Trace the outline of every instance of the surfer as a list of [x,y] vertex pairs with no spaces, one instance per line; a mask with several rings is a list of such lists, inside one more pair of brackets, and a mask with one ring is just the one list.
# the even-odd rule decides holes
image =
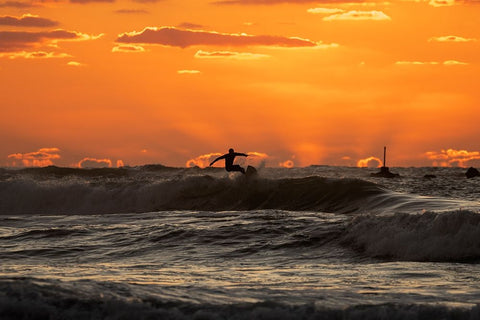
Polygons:
[[236,171],[238,171],[244,174],[245,174],[245,169],[238,165],[234,165],[233,163],[236,156],[243,156],[247,157],[248,155],[247,154],[234,152],[234,148],[230,148],[228,153],[221,156],[217,158],[212,162],[210,164],[211,167],[216,161],[223,159],[225,159],[225,168],[227,172]]

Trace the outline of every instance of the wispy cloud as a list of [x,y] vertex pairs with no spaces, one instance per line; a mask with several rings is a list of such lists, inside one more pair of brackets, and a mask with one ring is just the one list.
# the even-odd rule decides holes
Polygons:
[[0,53],[0,58],[4,58],[15,59],[19,58],[32,59],[41,59],[60,58],[64,58],[71,57],[71,55],[64,53],[48,52],[40,51],[30,52],[22,51],[20,52],[14,52]]
[[50,27],[57,26],[59,23],[56,21],[29,14],[26,14],[20,17],[6,16],[0,16],[0,25],[10,26],[23,27]]
[[446,36],[432,37],[427,40],[430,42],[452,42],[456,43],[461,42],[459,43],[466,42],[473,42],[478,40],[474,38],[466,38],[458,36],[450,35],[451,36]]
[[178,74],[195,75],[200,74],[202,73],[198,70],[178,70],[177,72]]
[[289,47],[313,47],[318,44],[310,40],[294,37],[290,37],[263,35],[257,35],[222,33],[211,31],[180,29],[173,27],[163,27],[159,28],[153,27],[148,27],[139,32],[132,32],[120,34],[116,41],[120,43],[130,43],[153,44],[185,48],[192,46],[204,45],[221,46],[233,46],[237,47],[246,46],[266,46]]
[[25,153],[17,153],[8,155],[8,158],[10,161],[9,165],[15,167],[24,166],[26,167],[37,166],[41,167],[46,166],[53,165],[53,160],[59,159],[60,157],[59,153],[61,149],[55,148],[42,148],[37,151]]
[[333,14],[345,12],[345,10],[337,8],[311,8],[306,11],[313,14]]
[[133,53],[143,52],[147,51],[141,46],[137,45],[118,45],[112,48],[112,52],[116,52]]
[[455,5],[455,0],[430,0],[429,5],[436,7],[451,6]]
[[346,12],[334,14],[323,18],[324,21],[335,21],[368,20],[380,21],[391,20],[389,16],[384,13],[380,11],[360,11],[355,10]]
[[451,149],[436,151],[430,151],[425,153],[425,156],[429,159],[433,161],[432,164],[434,166],[444,166],[442,167],[451,166],[457,166],[464,167],[469,166],[468,162],[475,160],[480,160],[480,152],[476,151],[472,151]]
[[85,64],[75,61],[70,61],[66,64],[69,66],[76,67],[80,67],[85,66]]
[[248,60],[256,60],[260,59],[269,58],[270,56],[269,55],[252,53],[242,52],[220,51],[209,52],[201,50],[198,50],[195,55],[195,58],[202,58],[200,59],[207,58],[227,59]]
[[398,61],[394,63],[397,65],[402,65],[406,66],[411,65],[416,65],[420,66],[425,65],[443,65],[447,66],[458,65],[468,65],[468,63],[454,60],[447,60],[442,62],[432,61]]

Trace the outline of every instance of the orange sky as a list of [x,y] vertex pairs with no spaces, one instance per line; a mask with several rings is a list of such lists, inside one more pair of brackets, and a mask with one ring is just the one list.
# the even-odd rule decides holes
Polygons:
[[48,1],[0,0],[0,166],[45,165],[73,166],[99,163],[111,166],[156,163],[172,166],[193,165],[203,155],[222,153],[233,147],[240,152],[260,152],[269,166],[348,165],[367,164],[370,157],[382,158],[384,145],[388,146],[388,166],[460,165],[480,165],[479,117],[480,95],[480,2],[451,0],[372,2],[285,0],[179,1],[175,0],[88,0]]

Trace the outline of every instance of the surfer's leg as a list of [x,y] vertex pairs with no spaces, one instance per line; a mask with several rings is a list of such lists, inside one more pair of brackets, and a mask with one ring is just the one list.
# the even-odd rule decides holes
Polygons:
[[245,174],[245,169],[238,165],[234,165],[230,167],[226,170],[229,171],[238,171],[244,174]]

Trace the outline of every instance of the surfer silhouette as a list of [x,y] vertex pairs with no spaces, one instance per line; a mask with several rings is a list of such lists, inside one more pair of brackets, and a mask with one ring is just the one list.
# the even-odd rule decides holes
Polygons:
[[221,156],[217,158],[213,161],[210,164],[211,167],[216,161],[223,159],[225,159],[225,168],[227,172],[236,171],[238,171],[244,174],[245,174],[245,169],[238,165],[234,165],[233,163],[236,156],[243,156],[247,157],[248,155],[247,154],[234,152],[234,148],[230,148],[228,153]]

